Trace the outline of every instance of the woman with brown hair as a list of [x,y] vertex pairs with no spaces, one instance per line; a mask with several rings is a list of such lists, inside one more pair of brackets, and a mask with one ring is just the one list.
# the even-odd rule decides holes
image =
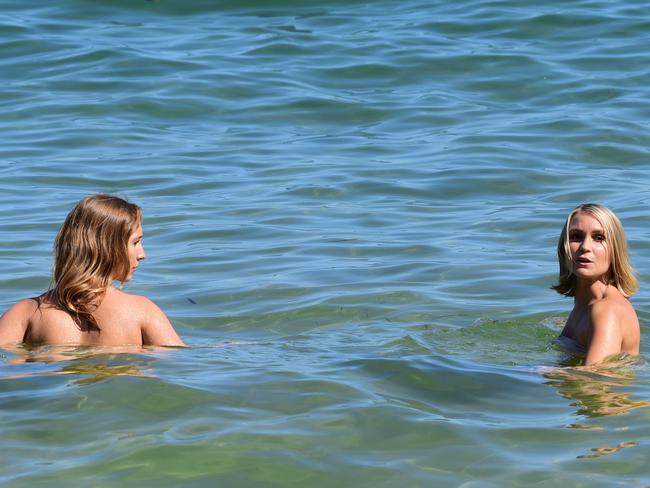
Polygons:
[[620,221],[609,208],[596,204],[583,204],[575,208],[567,218],[558,242],[558,254],[560,270],[558,284],[552,288],[560,294],[574,298],[574,305],[559,339],[572,348],[585,353],[585,365],[589,366],[617,353],[639,354],[640,340],[640,327],[636,313],[628,298],[639,289],[630,262],[623,227]]
[[119,345],[159,345],[180,346],[184,345],[166,316],[159,307],[146,297],[129,294],[113,286],[113,281],[128,282],[145,255],[142,240],[142,212],[138,206],[118,197],[102,194],[96,194],[83,199],[69,213],[56,238],[54,246],[53,287],[38,297],[22,300],[7,310],[0,319],[0,344],[23,342],[38,344],[68,344],[114,346]]

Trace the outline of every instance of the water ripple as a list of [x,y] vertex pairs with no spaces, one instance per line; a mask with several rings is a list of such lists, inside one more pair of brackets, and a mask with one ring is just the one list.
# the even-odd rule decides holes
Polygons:
[[[595,487],[645,480],[647,371],[644,361],[628,365],[616,378],[551,369],[571,361],[552,341],[571,304],[549,290],[557,271],[555,247],[563,217],[577,202],[594,200],[611,206],[622,218],[642,284],[649,278],[648,209],[648,19],[642,3],[592,0],[534,5],[505,1],[308,2],[296,0],[192,1],[0,2],[0,107],[3,250],[3,307],[48,287],[53,236],[72,203],[95,191],[120,192],[143,206],[148,258],[127,290],[152,297],[167,312],[191,348],[163,353],[92,355],[50,362],[37,351],[4,354],[0,410],[13,421],[2,428],[6,457],[0,465],[2,486],[122,485],[134,482],[163,486],[332,486],[479,486],[578,485],[588,476]],[[643,324],[650,319],[650,298],[644,286],[632,300]]]

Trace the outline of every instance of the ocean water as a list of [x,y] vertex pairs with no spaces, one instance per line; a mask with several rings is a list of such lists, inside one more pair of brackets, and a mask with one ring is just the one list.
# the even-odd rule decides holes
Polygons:
[[[557,487],[650,486],[650,368],[648,364],[650,309],[649,185],[650,53],[648,6],[639,0],[518,2],[511,0],[405,1],[196,0],[0,1],[0,234],[0,309],[48,288],[52,241],[67,211],[83,196],[100,191],[121,194],[144,207],[147,257],[127,290],[153,298],[169,316],[189,348],[135,352],[44,347],[4,353],[0,365],[0,483],[5,487],[293,487]],[[555,245],[564,217],[578,202],[595,201],[612,207],[624,223],[642,290],[632,299],[642,324],[642,355],[599,375],[565,367],[575,362],[553,342],[572,303],[550,290],[557,272]]]

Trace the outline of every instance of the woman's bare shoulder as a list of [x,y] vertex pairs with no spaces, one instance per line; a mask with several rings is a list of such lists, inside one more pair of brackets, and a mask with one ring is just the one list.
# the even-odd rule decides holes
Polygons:
[[620,301],[613,297],[608,297],[597,300],[590,307],[592,325],[603,321],[607,322],[611,322],[621,317],[625,309],[624,305]]
[[38,296],[21,300],[10,307],[0,318],[0,344],[15,342],[19,342],[23,340],[28,330],[32,318],[39,308],[40,301]]
[[183,346],[183,342],[177,334],[169,320],[163,311],[150,299],[142,295],[132,294],[119,290],[114,289],[110,294],[106,294],[108,299],[114,301],[114,304],[121,303],[125,310],[128,310],[130,319],[137,321],[142,331],[143,343],[146,345],[162,345]]
[[606,303],[619,307],[624,310],[635,310],[629,298],[623,295],[619,290],[615,289],[615,293],[608,293],[605,299]]
[[38,297],[32,297],[21,300],[13,305],[4,313],[2,317],[10,316],[14,319],[19,318],[29,319],[40,307],[43,302],[43,295]]
[[596,328],[601,326],[603,327],[614,326],[627,328],[628,327],[638,327],[638,320],[636,312],[630,301],[617,290],[615,292],[606,294],[607,296],[595,302],[591,308],[591,318],[592,326]]
[[128,293],[122,290],[111,288],[106,292],[105,301],[112,305],[125,307],[127,309],[131,310],[131,312],[136,311],[146,312],[154,308],[158,308],[153,301],[143,295]]

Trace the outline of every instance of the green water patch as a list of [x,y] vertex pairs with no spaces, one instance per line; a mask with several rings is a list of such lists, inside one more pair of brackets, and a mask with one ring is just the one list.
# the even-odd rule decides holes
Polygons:
[[430,346],[434,353],[445,356],[466,358],[475,361],[512,366],[554,364],[557,359],[558,348],[554,342],[561,329],[550,328],[538,318],[519,320],[479,319],[467,327],[451,327],[422,325],[417,327],[421,336]]

